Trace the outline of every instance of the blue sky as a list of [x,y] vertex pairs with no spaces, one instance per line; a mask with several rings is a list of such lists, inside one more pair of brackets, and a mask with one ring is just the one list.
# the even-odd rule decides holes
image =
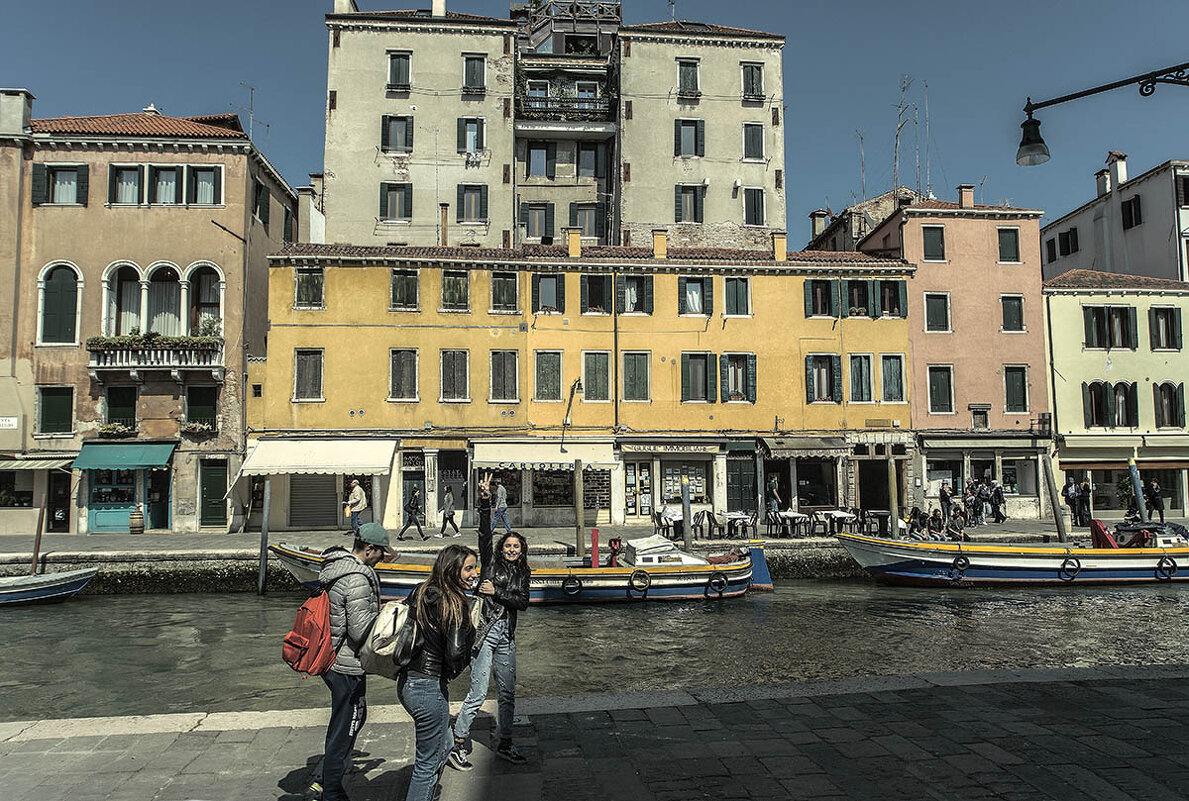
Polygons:
[[[915,187],[918,132],[922,187],[926,176],[923,86],[928,83],[931,183],[937,197],[954,199],[958,183],[975,183],[981,201],[1041,208],[1053,219],[1087,201],[1094,190],[1093,175],[1112,148],[1126,152],[1131,176],[1172,158],[1189,158],[1189,87],[1161,86],[1146,100],[1132,86],[1037,113],[1054,159],[1042,167],[1020,168],[1013,162],[1026,95],[1037,101],[1189,60],[1189,4],[1182,0],[1001,0],[992,4],[958,0],[799,0],[792,2],[678,0],[678,17],[778,32],[785,35],[786,158],[790,245],[799,247],[808,238],[808,212],[823,205],[838,211],[860,195],[858,131],[864,133],[867,196],[891,188],[893,140],[901,75],[912,76],[908,99],[919,106],[919,133],[910,122],[902,132],[900,182]],[[248,94],[240,82],[255,85],[256,140],[292,184],[307,183],[307,173],[321,170],[327,40],[323,19],[333,0],[209,0],[199,3],[166,0],[8,2],[0,35],[0,86],[29,88],[36,96],[35,117],[133,112],[152,102],[168,114],[189,115],[241,109],[246,126]],[[666,0],[626,0],[623,13],[629,24],[669,18]],[[450,9],[506,17],[507,2],[447,0]],[[361,0],[363,11],[429,4]]]

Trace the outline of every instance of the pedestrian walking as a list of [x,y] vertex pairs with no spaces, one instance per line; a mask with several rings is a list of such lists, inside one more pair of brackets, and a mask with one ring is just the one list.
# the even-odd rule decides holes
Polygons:
[[779,483],[776,475],[774,474],[769,477],[766,490],[769,511],[775,513],[780,511],[780,506],[782,502],[779,493]]
[[356,738],[366,719],[366,678],[357,654],[380,609],[380,585],[373,568],[388,553],[389,539],[387,531],[376,522],[361,525],[351,551],[339,546],[326,550],[318,582],[329,594],[331,635],[336,655],[332,668],[322,677],[331,694],[331,712],[326,734],[321,772],[310,790],[324,801],[345,801],[347,797],[342,783]]
[[1161,523],[1165,523],[1164,512],[1164,504],[1160,486],[1156,479],[1152,479],[1149,483],[1145,496],[1148,512],[1149,522],[1158,514]]
[[994,517],[993,523],[1003,523],[1006,519],[1005,509],[1006,503],[1004,489],[1000,483],[996,482],[991,490],[991,504]]
[[494,481],[496,487],[493,513],[493,529],[495,524],[502,522],[507,533],[512,531],[507,515],[508,513],[507,492],[501,480],[497,479]]
[[441,528],[438,536],[442,538],[445,534],[447,525],[452,526],[454,531],[453,537],[460,537],[460,531],[454,519],[455,515],[455,502],[452,488],[447,486],[443,499],[441,510],[442,519]]
[[1090,526],[1093,486],[1088,478],[1080,484],[1079,501],[1079,508],[1083,526]]
[[357,536],[361,525],[361,515],[368,507],[368,502],[366,494],[360,485],[359,479],[352,479],[351,486],[346,505],[350,515],[350,531],[352,535]]
[[1079,526],[1083,525],[1081,519],[1080,498],[1081,490],[1073,477],[1067,478],[1067,485],[1062,489],[1061,493],[1070,510],[1071,517],[1074,525]]
[[477,588],[478,595],[483,599],[481,620],[476,638],[478,645],[471,667],[471,687],[455,721],[453,731],[454,744],[449,756],[449,766],[462,771],[470,771],[474,765],[469,761],[471,727],[476,713],[486,698],[490,678],[494,673],[497,689],[497,728],[499,740],[495,755],[513,764],[524,764],[527,760],[512,743],[515,702],[516,658],[515,632],[518,614],[528,608],[530,570],[527,559],[527,542],[519,533],[511,532],[501,538],[493,564]]
[[948,481],[943,481],[939,490],[939,498],[943,520],[948,520],[951,513],[953,502],[953,492]]
[[397,540],[403,540],[405,531],[411,526],[415,526],[418,534],[423,542],[429,538],[423,532],[420,522],[421,510],[420,491],[418,488],[414,488],[411,495],[404,508],[406,515],[406,520],[404,525],[397,536]]
[[415,761],[405,801],[432,801],[452,747],[448,690],[448,682],[461,674],[471,660],[475,631],[471,619],[467,593],[476,582],[478,575],[478,557],[474,550],[458,544],[450,544],[439,552],[429,578],[413,590],[407,601],[419,628],[420,649],[398,677],[398,696],[402,705],[412,718],[415,726]]

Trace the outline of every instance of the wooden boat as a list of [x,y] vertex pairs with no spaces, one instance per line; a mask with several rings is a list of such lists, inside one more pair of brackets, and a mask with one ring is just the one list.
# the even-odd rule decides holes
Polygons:
[[54,573],[4,577],[0,577],[0,605],[43,603],[67,600],[77,594],[88,585],[98,572],[98,568],[86,568],[77,570]]
[[[530,604],[731,598],[741,596],[749,589],[773,589],[761,541],[751,541],[747,551],[705,558],[679,550],[676,544],[660,536],[627,541],[619,566],[589,566],[589,560],[564,559],[557,563],[534,559],[530,588]],[[400,553],[393,561],[379,564],[376,568],[384,601],[402,598],[429,576],[435,554]],[[322,553],[314,549],[279,544],[268,546],[270,550],[303,585],[312,590],[318,587],[317,577],[323,562]]]
[[843,532],[835,535],[856,562],[883,583],[922,586],[1053,585],[1164,583],[1189,581],[1189,540],[1183,527],[1175,524],[1144,524],[1118,527],[1112,535],[1099,520],[1092,521],[1091,543],[985,543],[895,540]]

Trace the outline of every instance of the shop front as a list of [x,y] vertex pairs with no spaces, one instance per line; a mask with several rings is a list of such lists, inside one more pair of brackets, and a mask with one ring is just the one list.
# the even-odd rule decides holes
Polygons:
[[558,440],[525,439],[477,440],[473,442],[472,479],[475,485],[489,473],[505,487],[511,526],[573,526],[575,522],[576,494],[575,461],[582,462],[583,525],[623,523],[620,511],[626,506],[623,491],[624,464],[615,458],[611,440],[576,439],[563,444]]
[[1048,440],[1030,436],[1018,437],[972,437],[967,433],[962,436],[950,437],[934,435],[921,436],[920,443],[924,479],[913,503],[926,510],[932,507],[940,508],[939,491],[942,483],[948,483],[953,492],[961,494],[969,483],[998,482],[1004,489],[1006,513],[1009,518],[1026,519],[1041,519],[1049,516],[1049,503],[1044,497],[1044,477],[1042,459],[1048,458]]
[[[168,528],[168,510],[171,506],[171,462],[177,442],[96,443],[84,443],[78,456],[72,463],[72,468],[83,472],[79,492],[85,511],[81,517],[87,533],[129,533],[132,512],[138,512],[147,530],[151,530],[158,521],[164,521],[162,528]],[[152,511],[153,504],[166,506],[166,515],[144,514]]]
[[[691,515],[703,510],[720,512],[727,510],[727,454],[720,442],[689,442],[621,441],[618,446],[624,469],[624,495],[634,492],[635,503],[627,507],[626,524],[653,525],[653,513],[682,508],[682,477],[688,478],[689,483]],[[629,473],[635,477],[633,483],[628,482]]]
[[845,438],[833,436],[813,437],[766,437],[762,439],[765,456],[765,487],[774,476],[781,490],[782,508],[791,508],[804,513],[834,509],[846,505],[845,460],[853,451]]
[[1163,499],[1166,516],[1183,517],[1189,512],[1186,506],[1186,482],[1189,475],[1189,461],[1184,458],[1189,452],[1189,437],[1085,437],[1065,436],[1059,443],[1058,455],[1061,474],[1056,481],[1063,487],[1069,477],[1080,483],[1089,482],[1091,515],[1108,519],[1120,519],[1130,506],[1133,489],[1128,460],[1134,456],[1141,481],[1147,489],[1153,479],[1157,481]]
[[52,457],[0,458],[0,534],[27,534],[36,528],[41,499],[45,499],[46,507],[45,528],[46,532],[63,533],[71,531],[71,464],[74,458],[73,453],[67,459],[56,455]]

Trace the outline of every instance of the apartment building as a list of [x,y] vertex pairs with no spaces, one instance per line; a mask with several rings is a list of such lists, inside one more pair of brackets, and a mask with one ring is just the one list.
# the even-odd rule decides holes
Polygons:
[[1189,162],[1177,160],[1168,161],[1133,178],[1128,177],[1126,155],[1115,150],[1107,154],[1106,167],[1096,173],[1096,195],[1092,200],[1043,227],[1041,233],[1045,280],[1073,270],[1080,269],[1181,281],[1189,280]]
[[405,497],[421,489],[429,525],[436,525],[441,495],[450,486],[460,509],[472,508],[476,475],[491,469],[507,487],[515,525],[573,524],[573,461],[582,459],[588,521],[650,525],[652,512],[678,501],[682,474],[691,480],[694,511],[756,510],[766,478],[776,476],[785,500],[804,510],[899,505],[913,481],[909,349],[911,263],[859,253],[789,253],[780,233],[766,251],[673,247],[664,228],[656,231],[649,247],[587,246],[580,227],[566,228],[564,245],[513,248],[403,247],[293,244],[272,258],[269,304],[271,327],[269,357],[249,364],[248,422],[253,432],[243,476],[257,488],[272,480],[270,529],[336,526],[342,489],[350,478],[361,478],[383,523],[398,526]]
[[1095,270],[1072,270],[1045,282],[1044,295],[1051,346],[1050,380],[1054,432],[1062,474],[1093,485],[1091,501],[1094,517],[1121,517],[1128,505],[1128,459],[1136,457],[1142,480],[1158,479],[1171,515],[1185,515],[1189,438],[1185,415],[1185,363],[1183,325],[1189,305],[1189,283]]
[[128,532],[131,511],[141,509],[147,529],[226,531],[238,523],[224,496],[243,449],[242,380],[248,353],[264,353],[267,320],[263,305],[246,303],[247,296],[267,296],[267,255],[293,237],[296,199],[291,189],[250,141],[233,114],[171,118],[150,107],[137,114],[33,119],[33,96],[23,89],[0,91],[0,282],[15,289],[0,309],[5,334],[0,347],[0,531],[32,531],[44,499],[48,531]]

